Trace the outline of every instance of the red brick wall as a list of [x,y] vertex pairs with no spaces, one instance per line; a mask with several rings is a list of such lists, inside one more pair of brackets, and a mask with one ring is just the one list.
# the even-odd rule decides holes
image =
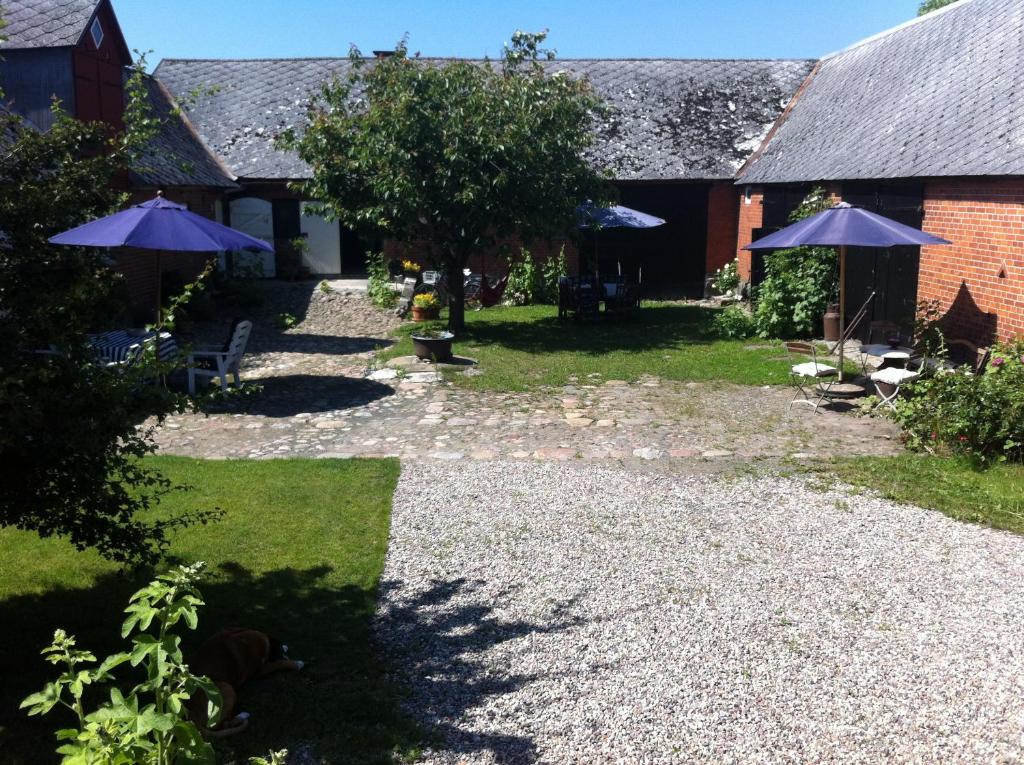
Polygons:
[[760,187],[751,188],[749,202],[745,196],[744,187],[739,188],[737,237],[735,255],[738,259],[740,279],[745,282],[749,282],[751,277],[751,252],[741,249],[753,241],[753,231],[761,227],[763,220],[763,193]]
[[706,263],[705,270],[710,274],[736,258],[738,225],[739,221],[742,189],[729,182],[713,183],[709,189],[708,206]]
[[[132,306],[145,311],[155,305],[157,285],[157,254],[153,251],[128,249],[114,253],[115,266],[125,277]],[[159,258],[160,269],[164,275],[175,271],[190,280],[202,271],[209,259],[216,257],[216,253],[187,253],[161,252]],[[171,201],[187,205],[190,210],[211,219],[215,219],[215,200],[221,198],[221,193],[203,189],[169,189],[164,195]],[[155,196],[156,190],[141,189],[133,191],[131,200],[133,204],[151,199]]]
[[921,255],[918,300],[938,300],[945,314],[948,334],[986,344],[996,337],[1006,339],[1024,334],[1024,180],[976,179],[929,181],[924,192],[924,230],[953,242],[951,246],[922,247]]

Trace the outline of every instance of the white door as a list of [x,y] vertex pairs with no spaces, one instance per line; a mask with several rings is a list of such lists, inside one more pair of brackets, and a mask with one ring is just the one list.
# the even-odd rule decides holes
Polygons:
[[341,274],[341,244],[340,227],[338,221],[331,221],[307,211],[308,203],[304,202],[301,205],[300,230],[306,237],[308,247],[304,257],[304,264],[312,274]]
[[[274,240],[272,205],[270,201],[253,197],[230,200],[230,215],[231,227],[272,244]],[[276,273],[274,253],[261,252],[257,253],[240,252],[235,254],[235,262],[236,272],[244,270],[249,271],[253,276],[274,277]]]

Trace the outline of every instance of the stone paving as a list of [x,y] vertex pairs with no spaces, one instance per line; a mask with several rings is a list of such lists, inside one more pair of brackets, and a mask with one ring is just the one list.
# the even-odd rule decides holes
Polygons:
[[[648,378],[632,382],[592,376],[561,387],[522,393],[481,392],[452,384],[434,367],[395,359],[391,367],[377,368],[375,352],[395,319],[371,308],[362,296],[351,294],[339,299],[326,294],[321,300],[334,313],[360,314],[314,334],[301,324],[246,357],[242,380],[262,385],[262,391],[232,404],[229,412],[171,417],[156,434],[162,452],[212,458],[397,456],[406,459],[457,460],[465,459],[564,460],[660,465],[791,457],[797,458],[852,454],[891,454],[899,451],[896,428],[885,420],[798,408],[787,417],[790,390],[777,387],[753,388],[720,383],[686,383]],[[338,336],[346,326],[358,328],[354,339]],[[476,369],[468,365],[453,374],[473,374]]]

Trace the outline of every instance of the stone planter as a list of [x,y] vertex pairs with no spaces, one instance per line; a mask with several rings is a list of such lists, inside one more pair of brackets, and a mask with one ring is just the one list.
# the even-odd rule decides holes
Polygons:
[[424,322],[438,319],[440,311],[440,306],[427,307],[425,308],[414,306],[412,308],[412,320],[415,322]]
[[421,360],[431,360],[435,362],[444,362],[452,359],[452,343],[455,336],[449,332],[438,332],[429,334],[418,335],[414,333],[412,338],[414,354]]

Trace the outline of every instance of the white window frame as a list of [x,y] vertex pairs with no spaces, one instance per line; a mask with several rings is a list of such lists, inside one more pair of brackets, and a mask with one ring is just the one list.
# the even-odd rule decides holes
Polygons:
[[90,26],[90,34],[96,48],[99,49],[102,44],[104,37],[104,31],[100,19],[96,16]]

